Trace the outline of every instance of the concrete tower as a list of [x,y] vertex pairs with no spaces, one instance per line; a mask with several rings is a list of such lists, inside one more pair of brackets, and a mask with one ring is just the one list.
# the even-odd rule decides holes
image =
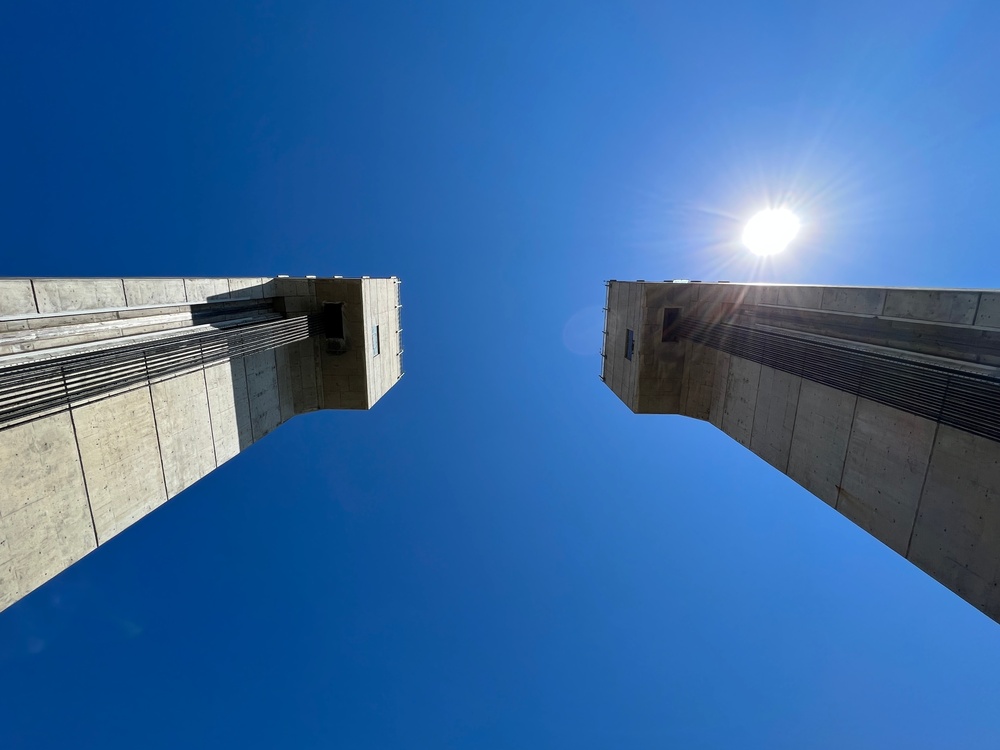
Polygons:
[[297,414],[322,409],[368,409],[403,375],[398,279],[274,278],[0,279],[0,609],[5,608]]
[[602,379],[635,413],[678,414],[710,422],[993,619],[1000,620],[1000,291],[942,290],[613,281],[608,284]]

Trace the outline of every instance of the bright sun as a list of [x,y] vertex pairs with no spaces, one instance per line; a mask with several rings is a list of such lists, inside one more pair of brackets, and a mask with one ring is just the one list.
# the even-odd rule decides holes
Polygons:
[[753,216],[747,224],[742,237],[742,241],[747,248],[756,254],[764,256],[778,253],[784,250],[789,243],[798,233],[800,226],[799,220],[788,208],[765,209]]

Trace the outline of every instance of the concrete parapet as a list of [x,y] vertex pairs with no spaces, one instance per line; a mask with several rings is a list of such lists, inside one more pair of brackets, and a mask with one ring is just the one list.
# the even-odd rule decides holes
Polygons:
[[30,282],[33,286],[38,305],[38,313],[56,313],[65,314],[73,311],[111,309],[126,307],[124,284],[122,279],[35,279]]
[[34,296],[30,280],[16,279],[0,280],[0,316],[12,316],[29,315],[37,312]]

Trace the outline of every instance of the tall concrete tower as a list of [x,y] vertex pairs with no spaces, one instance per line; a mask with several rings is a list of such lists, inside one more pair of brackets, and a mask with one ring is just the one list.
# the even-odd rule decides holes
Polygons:
[[608,284],[602,379],[634,413],[681,414],[711,423],[992,618],[1000,622],[1000,291],[947,290],[612,281]]
[[0,609],[7,607],[295,415],[320,409],[369,409],[403,374],[398,279],[292,278],[254,278],[0,279]]

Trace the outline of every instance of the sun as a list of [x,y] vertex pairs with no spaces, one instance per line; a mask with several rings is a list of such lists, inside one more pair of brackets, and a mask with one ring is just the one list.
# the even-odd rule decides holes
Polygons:
[[751,218],[747,224],[743,233],[742,240],[745,246],[755,254],[763,256],[775,254],[784,250],[797,234],[800,228],[800,221],[789,209],[784,208],[762,210]]

